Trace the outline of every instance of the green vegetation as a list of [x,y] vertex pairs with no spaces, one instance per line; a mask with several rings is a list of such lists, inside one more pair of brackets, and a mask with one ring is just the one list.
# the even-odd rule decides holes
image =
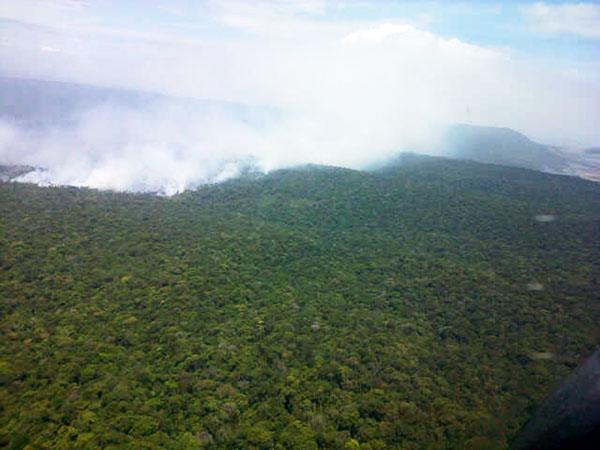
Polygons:
[[504,448],[542,399],[597,345],[599,335],[597,206],[600,192],[597,183],[523,170],[430,158],[405,157],[401,166],[372,173],[317,167],[278,172],[256,179],[240,179],[171,198],[0,183],[0,318],[0,446],[11,448],[298,448],[379,449]]

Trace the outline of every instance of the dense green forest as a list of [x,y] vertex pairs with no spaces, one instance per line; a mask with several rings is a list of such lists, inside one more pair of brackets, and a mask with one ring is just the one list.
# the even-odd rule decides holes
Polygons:
[[503,449],[538,405],[599,343],[597,204],[600,199],[600,185],[579,179],[519,169],[407,155],[399,162],[374,173],[313,166],[241,178],[168,198],[61,187],[43,188],[28,184],[0,183],[0,446],[8,448],[166,448]]

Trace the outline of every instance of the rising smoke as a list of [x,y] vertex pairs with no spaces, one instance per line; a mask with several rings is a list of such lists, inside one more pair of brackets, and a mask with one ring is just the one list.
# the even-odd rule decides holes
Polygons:
[[[128,191],[147,191],[171,194],[206,183],[222,181],[249,169],[266,172],[305,163],[325,164],[360,169],[400,151],[417,151],[435,154],[442,124],[466,122],[515,128],[545,142],[596,144],[599,115],[596,105],[597,89],[585,80],[546,72],[516,60],[507,52],[463,43],[456,39],[446,39],[410,26],[383,24],[336,36],[325,35],[303,41],[255,42],[161,53],[162,68],[145,72],[133,62],[115,69],[116,73],[127,71],[129,79],[137,80],[131,87],[171,94],[213,99],[210,105],[162,96],[136,105],[105,99],[72,111],[72,120],[38,127],[26,126],[9,118],[0,122],[0,164],[24,164],[47,169],[23,176],[22,181],[83,186]],[[93,74],[79,70],[79,79],[101,82]],[[151,53],[145,58],[159,58]],[[64,71],[56,76],[66,78]]]

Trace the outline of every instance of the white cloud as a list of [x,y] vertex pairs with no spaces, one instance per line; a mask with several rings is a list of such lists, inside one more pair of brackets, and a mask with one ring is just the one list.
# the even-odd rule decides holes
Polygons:
[[447,39],[439,36],[433,33],[416,28],[410,24],[395,24],[385,23],[382,24],[352,32],[343,38],[342,42],[346,44],[380,44],[386,42],[392,42],[416,49],[419,48],[426,52],[436,51],[449,52],[462,52],[480,56],[500,56],[503,54],[498,50],[494,50],[479,46],[470,44],[463,42],[456,38]]
[[54,53],[59,52],[60,52],[60,49],[54,47],[43,45],[44,46],[40,46],[40,50],[44,52]]
[[33,0],[32,4],[33,3],[49,8],[68,10],[79,9],[88,6],[88,2],[81,0]]
[[208,3],[213,11],[225,14],[232,14],[257,17],[260,16],[267,16],[271,17],[280,16],[291,16],[297,14],[320,14],[324,12],[326,7],[326,0],[260,0],[256,1],[234,0],[210,0]]
[[58,24],[63,25],[65,21],[69,20],[76,17],[85,11],[87,3],[79,0],[26,0],[10,1],[0,2],[0,18],[15,20],[21,21],[25,23],[54,26]]
[[393,36],[400,37],[418,32],[412,25],[408,24],[393,25],[393,24],[386,23],[375,27],[352,32],[343,39],[343,42],[352,43],[358,42],[375,43],[381,42]]
[[600,39],[600,5],[589,3],[566,3],[559,5],[551,5],[539,2],[533,5],[524,7],[523,10],[526,16],[533,24],[536,29],[543,32],[556,33],[569,33],[574,34],[591,39]]

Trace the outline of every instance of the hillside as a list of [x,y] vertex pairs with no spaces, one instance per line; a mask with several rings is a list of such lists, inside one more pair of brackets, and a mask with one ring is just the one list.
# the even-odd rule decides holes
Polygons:
[[400,167],[369,173],[317,166],[277,172],[257,179],[243,178],[169,198],[68,188],[43,188],[19,183],[0,183],[1,332],[0,349],[0,445],[12,448],[35,447],[70,448],[357,448],[366,449],[505,448],[539,403],[597,345],[600,327],[597,291],[598,240],[595,210],[600,192],[599,185],[574,178],[475,163],[407,156]]
[[519,132],[505,128],[488,127],[460,124],[449,127],[442,140],[442,153],[448,156],[472,160],[480,162],[506,165],[550,172],[561,173],[569,168],[568,159],[557,153],[556,149],[546,145],[542,145],[532,141]]
[[[4,77],[0,77],[0,118],[33,130],[57,127],[67,127],[75,125],[82,115],[95,108],[109,105],[115,108],[134,110],[146,110],[156,107],[170,108],[173,112],[198,115],[211,114],[226,111],[250,121],[250,107],[236,103],[221,101],[202,100],[169,96],[156,93],[65,82]],[[269,108],[261,108],[262,114],[275,114]],[[257,107],[252,107],[252,113],[256,112]]]
[[0,100],[1,110],[0,117],[30,127],[38,127],[61,126],[72,124],[82,112],[107,102],[115,102],[124,106],[139,107],[160,99],[158,95],[139,92],[60,82],[0,77]]

